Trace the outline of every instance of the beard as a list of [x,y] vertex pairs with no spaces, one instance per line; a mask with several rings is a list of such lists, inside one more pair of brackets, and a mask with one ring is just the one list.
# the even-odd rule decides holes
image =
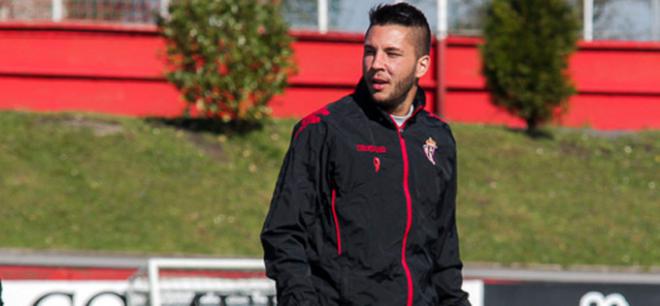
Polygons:
[[405,76],[393,84],[392,92],[385,97],[377,97],[378,93],[373,90],[370,85],[369,91],[371,95],[372,100],[378,104],[382,108],[386,110],[394,110],[404,102],[410,92],[417,83],[417,79],[415,75],[413,70],[411,73]]

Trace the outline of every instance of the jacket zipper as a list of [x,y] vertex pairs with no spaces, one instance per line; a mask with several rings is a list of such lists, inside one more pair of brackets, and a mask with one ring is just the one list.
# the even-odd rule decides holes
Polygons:
[[341,241],[340,229],[338,217],[336,211],[336,189],[332,189],[331,200],[331,208],[334,221],[335,225],[335,229],[337,242],[337,255],[341,255],[342,252]]
[[391,116],[390,117],[396,129],[400,144],[403,162],[403,187],[406,200],[406,226],[403,238],[401,254],[401,262],[406,275],[407,285],[407,306],[413,306],[413,297],[414,289],[410,270],[406,260],[406,252],[407,240],[412,224],[412,200],[408,183],[409,177],[409,162],[407,149],[405,140],[402,134],[405,126],[410,118],[413,118],[423,107],[418,107],[410,117],[399,127]]
[[406,275],[408,292],[407,299],[407,306],[411,306],[413,299],[413,285],[410,271],[406,259],[406,252],[407,240],[412,221],[412,203],[408,183],[409,168],[406,144],[401,132],[403,129],[403,125],[401,128],[397,128],[397,133],[400,143],[403,161],[403,187],[406,200],[406,226],[403,238],[401,254],[401,262]]

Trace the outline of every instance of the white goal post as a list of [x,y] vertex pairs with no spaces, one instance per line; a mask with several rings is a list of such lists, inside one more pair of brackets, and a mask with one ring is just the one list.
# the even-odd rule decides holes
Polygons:
[[148,260],[148,264],[130,278],[126,301],[128,306],[203,306],[207,305],[224,306],[265,306],[275,305],[275,286],[274,282],[266,278],[264,261],[256,259],[202,259],[180,258],[153,258]]

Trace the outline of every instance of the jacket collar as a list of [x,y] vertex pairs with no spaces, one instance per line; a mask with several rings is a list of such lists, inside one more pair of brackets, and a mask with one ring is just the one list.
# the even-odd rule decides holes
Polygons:
[[[368,117],[372,120],[374,120],[393,128],[395,127],[394,123],[389,114],[378,106],[372,99],[367,87],[366,82],[361,78],[359,82],[356,86],[352,95],[354,99]],[[413,115],[405,122],[409,123],[414,121],[417,114],[424,108],[426,103],[424,90],[419,85],[413,103]]]

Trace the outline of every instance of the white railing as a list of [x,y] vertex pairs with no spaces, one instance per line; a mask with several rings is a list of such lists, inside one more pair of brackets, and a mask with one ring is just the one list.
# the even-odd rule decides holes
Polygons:
[[[0,0],[0,20],[40,20],[47,19],[57,22],[75,20],[94,20],[106,22],[131,23],[151,23],[155,21],[154,14],[167,15],[169,5],[173,0],[118,0],[106,1],[84,0]],[[565,0],[571,2],[582,14],[582,39],[586,41],[606,39],[647,40],[660,41],[660,0],[607,0],[603,1],[585,0]],[[288,19],[292,28],[304,28],[324,33],[331,31],[364,32],[366,13],[370,5],[382,2],[394,2],[407,0],[372,0],[368,1],[342,0],[283,0],[287,9],[284,13]],[[435,33],[438,38],[445,38],[449,33],[469,36],[479,35],[483,8],[490,0],[426,0],[413,2],[425,11]]]
[[61,21],[64,17],[64,5],[63,0],[52,0],[52,20],[56,22]]
[[583,0],[583,8],[584,6],[583,13],[583,40],[587,41],[591,41],[593,38],[593,0]]

